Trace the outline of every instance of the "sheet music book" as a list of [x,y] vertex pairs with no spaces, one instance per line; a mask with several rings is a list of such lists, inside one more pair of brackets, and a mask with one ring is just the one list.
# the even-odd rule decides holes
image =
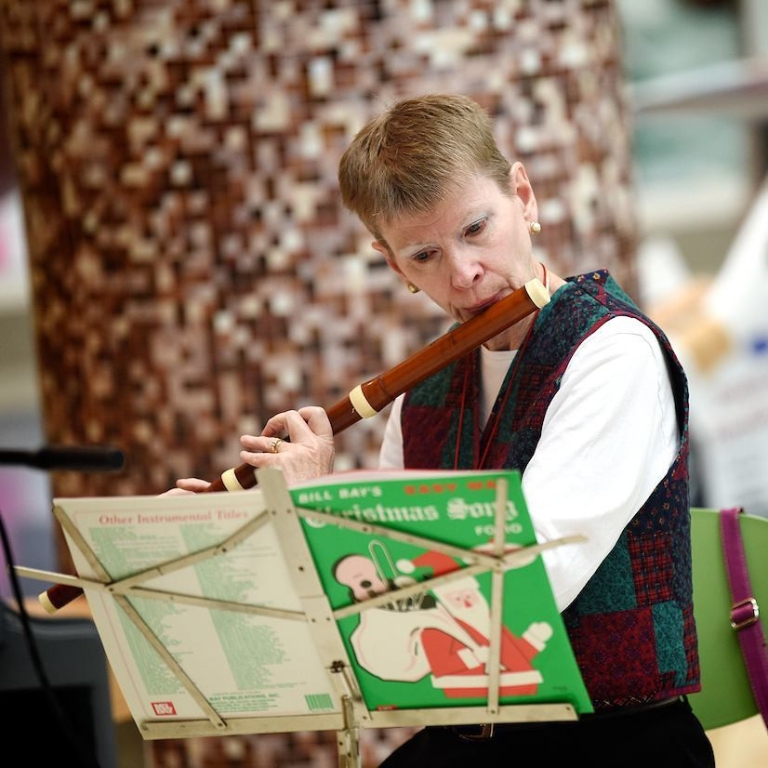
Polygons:
[[[488,698],[489,677],[485,670],[490,644],[491,572],[487,569],[477,575],[468,575],[340,619],[339,627],[369,707],[384,709],[475,704]],[[538,544],[523,495],[520,474],[512,471],[414,472],[341,475],[330,476],[323,485],[292,489],[292,497],[299,508],[314,508],[356,523],[376,525],[465,550],[492,553],[496,524],[496,488],[501,478],[508,484],[504,527],[505,553]],[[500,702],[509,703],[570,701],[579,713],[593,711],[556,605],[540,555],[524,556],[505,570],[502,618]],[[467,559],[463,552],[450,554],[436,546],[397,541],[365,530],[345,529],[312,517],[301,522],[319,575],[334,612],[371,597],[370,581],[400,588],[466,568]]]
[[[159,574],[142,582],[141,587],[127,597],[131,607],[172,655],[203,696],[222,718],[340,712],[340,703],[316,649],[274,527],[266,523],[225,552],[207,556],[177,570],[165,566],[194,553],[208,552],[247,526],[255,526],[265,509],[262,490],[166,497],[151,496],[55,499],[54,512],[69,519],[114,582],[157,569]],[[137,725],[155,719],[166,721],[195,719],[206,716],[199,703],[109,591],[86,588],[86,597],[119,686]],[[101,578],[64,526],[78,575],[97,580]],[[252,605],[276,612],[274,616],[247,612]],[[201,604],[179,598],[201,598]],[[142,590],[153,590],[156,594],[142,596]]]
[[575,542],[537,543],[516,472],[348,472],[287,489],[278,471],[262,470],[255,490],[172,496],[54,498],[54,512],[62,527],[115,677],[144,738],[329,729],[356,727],[522,719],[570,719],[592,709],[550,588],[540,553],[543,545],[579,546]]

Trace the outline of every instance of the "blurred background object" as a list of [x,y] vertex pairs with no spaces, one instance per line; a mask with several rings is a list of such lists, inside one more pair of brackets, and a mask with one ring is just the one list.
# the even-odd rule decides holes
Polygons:
[[[338,158],[355,132],[387,103],[412,93],[457,89],[475,97],[494,117],[500,144],[509,156],[524,160],[537,191],[542,231],[535,241],[540,257],[563,274],[607,267],[630,292],[636,291],[635,258],[637,227],[633,194],[629,115],[621,67],[619,20],[612,2],[568,2],[501,5],[452,1],[387,4],[371,1],[292,5],[241,0],[119,4],[0,1],[0,26],[9,134],[25,214],[29,295],[37,373],[28,389],[39,401],[39,420],[47,444],[112,445],[126,453],[126,469],[117,475],[51,472],[51,491],[54,496],[154,493],[167,489],[177,477],[216,477],[239,460],[239,434],[256,433],[274,412],[311,403],[331,406],[358,383],[391,367],[447,329],[445,318],[426,298],[408,293],[370,246],[370,236],[340,205],[336,176]],[[345,430],[338,439],[337,468],[375,465],[386,413]],[[69,554],[58,548],[64,567]]]
[[[756,3],[710,2],[622,4],[625,26],[643,33],[628,37],[627,58],[635,120],[634,142],[643,237],[638,253],[639,293],[647,309],[668,331],[689,375],[695,503],[711,507],[742,506],[753,514],[768,516],[768,408],[764,394],[768,389],[768,117],[768,9]],[[696,45],[684,46],[683,25],[695,31]],[[666,4],[668,13],[653,17],[649,12]]]

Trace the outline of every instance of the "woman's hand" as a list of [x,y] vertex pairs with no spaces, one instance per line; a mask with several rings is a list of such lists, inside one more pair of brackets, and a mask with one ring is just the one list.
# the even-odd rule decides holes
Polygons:
[[[265,426],[260,436],[245,435],[240,438],[243,449],[240,453],[241,462],[256,468],[273,467],[282,469],[287,485],[332,473],[335,455],[335,450],[332,427],[324,409],[313,405],[299,409],[287,411],[272,417]],[[210,482],[197,478],[179,478],[174,487],[159,495],[171,496],[205,492],[210,486]]]
[[177,479],[175,487],[163,492],[160,496],[182,495],[192,493],[199,493],[207,490],[211,483],[197,478],[184,478]]
[[317,406],[309,406],[295,410],[290,410],[273,416],[266,424],[260,436],[244,435],[240,438],[243,449],[240,453],[241,460],[255,468],[268,467],[281,468],[288,485],[332,473],[335,456],[335,450],[332,427],[324,409]]

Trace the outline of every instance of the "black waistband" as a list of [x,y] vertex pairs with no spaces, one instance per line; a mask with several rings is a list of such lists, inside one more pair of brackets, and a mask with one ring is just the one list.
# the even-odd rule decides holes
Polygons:
[[640,716],[670,705],[685,702],[684,697],[679,696],[673,698],[665,699],[634,706],[615,707],[581,715],[577,721],[560,721],[508,723],[493,723],[453,726],[446,726],[464,741],[484,741],[505,733],[512,733],[516,730],[533,728],[550,727],[554,725],[568,725],[582,721],[589,722],[623,717]]

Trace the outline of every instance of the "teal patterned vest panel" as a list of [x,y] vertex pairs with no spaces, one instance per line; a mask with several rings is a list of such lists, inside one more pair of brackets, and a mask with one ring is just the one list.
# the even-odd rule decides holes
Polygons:
[[413,469],[515,468],[524,471],[538,443],[546,410],[560,385],[565,368],[578,345],[606,321],[619,315],[637,318],[653,331],[665,352],[672,381],[680,430],[680,447],[671,468],[621,534],[619,541],[563,616],[578,663],[596,709],[639,704],[700,690],[700,672],[692,600],[688,455],[688,389],[684,372],[664,333],[640,311],[607,272],[600,271],[570,278],[538,315],[530,335],[507,374],[484,434],[477,430],[478,353],[469,354],[412,389],[404,398],[402,418],[405,468]]

